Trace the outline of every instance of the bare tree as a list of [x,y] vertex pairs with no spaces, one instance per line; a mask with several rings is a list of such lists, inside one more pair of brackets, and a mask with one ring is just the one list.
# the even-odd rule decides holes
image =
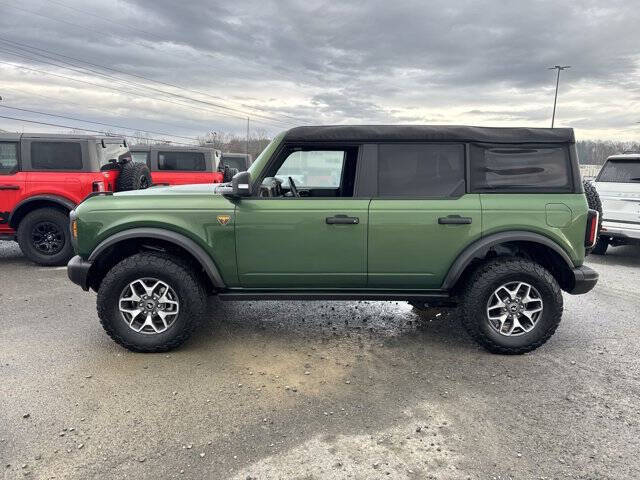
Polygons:
[[[247,146],[246,137],[227,132],[210,132],[204,136],[198,138],[200,145],[204,146],[208,146],[219,149],[223,152],[245,153]],[[263,129],[254,129],[249,138],[248,151],[255,159],[269,143],[271,140]]]

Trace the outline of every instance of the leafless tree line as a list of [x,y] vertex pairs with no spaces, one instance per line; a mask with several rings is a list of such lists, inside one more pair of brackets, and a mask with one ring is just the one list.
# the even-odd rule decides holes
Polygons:
[[200,145],[213,147],[223,152],[248,153],[255,159],[269,143],[271,140],[264,130],[256,129],[250,133],[249,138],[237,134],[226,132],[211,132],[202,137],[198,137]]
[[585,140],[576,142],[578,157],[581,164],[588,164],[599,165],[603,164],[607,157],[616,154],[622,153],[626,151],[640,152],[640,142],[628,141],[622,141]]

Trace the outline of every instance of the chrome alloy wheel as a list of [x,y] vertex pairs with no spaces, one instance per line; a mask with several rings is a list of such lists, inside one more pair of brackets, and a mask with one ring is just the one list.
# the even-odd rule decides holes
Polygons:
[[149,334],[156,334],[164,332],[174,324],[179,312],[179,300],[174,290],[166,282],[153,278],[142,278],[133,281],[122,290],[119,299],[119,310],[123,319],[131,329],[138,333]]
[[486,313],[490,326],[500,334],[506,336],[518,336],[530,332],[535,327],[543,312],[543,303],[540,293],[532,286],[523,282],[509,282],[498,287],[490,297],[487,303]]

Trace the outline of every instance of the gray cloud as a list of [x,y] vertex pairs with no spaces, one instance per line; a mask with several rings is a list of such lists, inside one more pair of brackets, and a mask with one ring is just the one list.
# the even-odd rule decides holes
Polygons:
[[[222,98],[225,104],[244,111],[276,116],[281,120],[262,125],[272,131],[287,127],[283,123],[383,123],[416,122],[548,125],[555,75],[545,67],[559,63],[573,65],[563,73],[558,122],[576,128],[582,137],[636,137],[639,130],[633,126],[640,99],[640,36],[636,34],[640,16],[636,0],[617,0],[604,3],[595,0],[516,2],[463,0],[338,2],[281,0],[232,2],[149,0],[83,2],[76,0],[5,2],[43,16],[1,6],[0,37],[172,83]],[[241,129],[242,119],[217,116],[210,111],[186,108],[151,99],[144,100],[68,81],[11,70],[0,64],[5,82],[24,91],[57,96],[59,104],[48,103],[26,94],[18,99],[31,105],[94,119],[127,116],[133,124],[148,128],[161,120],[184,126],[179,133],[202,134],[205,127]],[[77,75],[42,63],[45,59],[11,57],[0,41],[0,59],[73,76]],[[65,88],[72,88],[75,97],[105,110],[104,114],[63,105]],[[79,26],[46,19],[50,16]]]

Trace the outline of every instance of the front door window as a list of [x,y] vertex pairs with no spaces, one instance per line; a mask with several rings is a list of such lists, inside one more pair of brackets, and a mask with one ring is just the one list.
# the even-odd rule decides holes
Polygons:
[[343,169],[345,156],[345,152],[340,150],[330,151],[317,150],[313,151],[296,151],[291,153],[276,173],[276,178],[282,181],[283,186],[289,186],[289,179],[292,179],[297,187],[308,188],[330,188],[337,189],[340,185]]

